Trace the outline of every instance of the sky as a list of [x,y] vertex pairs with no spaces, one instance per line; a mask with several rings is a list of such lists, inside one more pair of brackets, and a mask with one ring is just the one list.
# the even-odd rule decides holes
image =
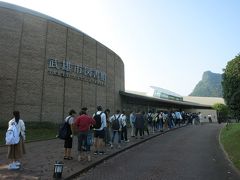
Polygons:
[[50,16],[66,23],[82,31],[106,46],[120,56],[124,63],[125,67],[125,89],[135,91],[146,92],[150,86],[155,86],[170,90],[181,95],[185,96],[190,94],[196,85],[201,79],[204,72],[209,70],[215,73],[222,73],[228,61],[232,60],[240,51],[240,1],[238,0],[3,0],[3,1],[22,6]]

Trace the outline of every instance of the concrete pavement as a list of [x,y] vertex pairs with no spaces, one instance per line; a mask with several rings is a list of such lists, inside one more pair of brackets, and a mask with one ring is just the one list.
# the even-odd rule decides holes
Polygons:
[[240,178],[239,174],[235,170],[226,158],[218,142],[218,135],[222,125],[216,124],[208,124],[200,126],[188,126],[163,136],[159,136],[114,157],[83,175],[75,179],[78,180],[92,180],[96,179],[101,180],[134,180],[210,180],[239,180]]
[[[20,180],[18,179],[31,180],[43,180],[52,179],[53,175],[53,169],[55,161],[63,161],[64,163],[63,179],[71,179],[76,175],[80,173],[84,172],[102,162],[111,157],[132,147],[147,140],[147,139],[152,138],[159,135],[161,133],[156,133],[149,136],[145,136],[145,139],[140,139],[130,138],[130,143],[122,143],[122,148],[120,149],[115,148],[110,150],[110,147],[105,148],[107,153],[104,155],[92,155],[92,162],[83,161],[79,162],[77,160],[77,137],[74,137],[73,147],[72,152],[73,160],[63,160],[63,141],[59,139],[55,139],[46,141],[41,141],[26,143],[26,147],[27,153],[22,159],[22,166],[20,170],[11,170],[11,171],[7,169],[8,163],[6,156],[7,152],[7,146],[0,147],[0,179],[13,179]],[[169,131],[165,131],[165,133]]]
[[[53,173],[53,165],[56,160],[60,160],[64,162],[63,179],[71,179],[96,166],[101,164],[103,162],[107,162],[108,159],[122,152],[137,149],[135,148],[131,148],[139,144],[142,145],[136,147],[147,147],[149,145],[141,142],[149,143],[149,140],[153,141],[158,138],[153,138],[160,135],[160,133],[155,133],[157,134],[152,134],[144,139],[140,139],[130,138],[130,143],[123,143],[121,149],[110,149],[108,146],[106,155],[92,155],[92,162],[83,161],[79,162],[77,160],[77,139],[75,137],[72,152],[73,160],[63,160],[63,141],[58,139],[51,140],[47,141],[41,141],[29,143],[26,144],[27,153],[24,157],[22,161],[23,165],[21,169],[16,171],[9,171],[7,168],[8,160],[7,162],[6,155],[7,151],[6,147],[0,147],[0,179],[52,179]],[[175,138],[180,136],[183,144],[185,143],[186,147],[182,153],[176,154],[172,151],[168,152],[180,157],[185,158],[186,156],[185,151],[187,150],[199,152],[198,151],[195,146],[190,146],[191,144],[187,143],[186,138],[186,133],[184,136],[185,129],[193,129],[192,134],[196,130],[202,128],[201,126],[188,126],[190,127],[185,127],[172,132],[170,131],[165,131],[166,135],[163,137],[158,137],[162,140],[158,143],[160,149],[165,146],[165,148],[170,147],[174,147],[178,140]],[[170,140],[164,140],[167,136]],[[166,159],[162,162],[168,162],[168,159]],[[199,144],[203,143],[200,139]],[[183,134],[179,134],[180,130]],[[167,155],[165,151],[165,157]],[[127,162],[131,164],[128,160]],[[201,136],[201,133],[198,135]],[[148,156],[147,154],[144,155]],[[223,154],[220,155],[223,156]],[[172,164],[169,165],[172,166]]]

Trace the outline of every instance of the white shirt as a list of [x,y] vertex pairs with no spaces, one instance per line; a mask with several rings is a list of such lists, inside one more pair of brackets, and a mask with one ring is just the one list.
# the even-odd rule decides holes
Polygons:
[[132,126],[133,124],[134,122],[135,124],[136,115],[135,117],[134,113],[131,113],[130,116],[130,122]]
[[126,125],[126,115],[122,114],[121,113],[122,126],[125,127]]
[[[74,117],[69,115],[70,116],[68,116],[65,118],[65,122],[69,121],[68,122],[70,126],[71,125],[74,123]],[[69,119],[69,120],[68,121],[68,119]]]
[[119,123],[120,127],[121,130],[122,128],[122,119],[121,114],[114,114],[116,115],[112,115],[110,118],[110,123],[111,123],[116,119],[118,118]]

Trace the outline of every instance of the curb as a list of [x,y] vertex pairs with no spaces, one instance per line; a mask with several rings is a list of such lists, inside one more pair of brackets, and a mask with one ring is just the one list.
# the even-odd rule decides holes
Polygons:
[[218,136],[219,145],[222,151],[225,156],[226,159],[228,160],[229,164],[240,177],[240,170],[237,169],[229,157],[228,153],[226,152],[222,143],[221,142],[221,138],[220,138],[223,128],[227,127],[226,126],[226,123],[225,126],[221,128],[221,129]]
[[82,174],[85,173],[91,169],[102,163],[107,160],[121,153],[138,145],[143,143],[156,137],[172,131],[182,128],[187,126],[188,125],[184,125],[173,129],[167,130],[163,132],[157,133],[157,134],[152,136],[148,138],[146,138],[125,148],[111,154],[95,162],[84,168],[78,172],[73,174],[68,177],[65,178],[65,180],[70,180],[74,178],[78,177]]

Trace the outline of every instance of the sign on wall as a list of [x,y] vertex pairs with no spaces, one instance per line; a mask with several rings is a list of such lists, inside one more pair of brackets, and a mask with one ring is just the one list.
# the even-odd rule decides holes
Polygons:
[[51,58],[49,59],[48,60],[48,73],[51,75],[60,76],[66,78],[79,79],[77,80],[85,81],[87,82],[96,84],[101,86],[105,86],[106,84],[106,79],[107,77],[105,72],[92,68],[87,67],[82,65],[83,64],[74,64],[69,61],[65,60],[59,60]]

